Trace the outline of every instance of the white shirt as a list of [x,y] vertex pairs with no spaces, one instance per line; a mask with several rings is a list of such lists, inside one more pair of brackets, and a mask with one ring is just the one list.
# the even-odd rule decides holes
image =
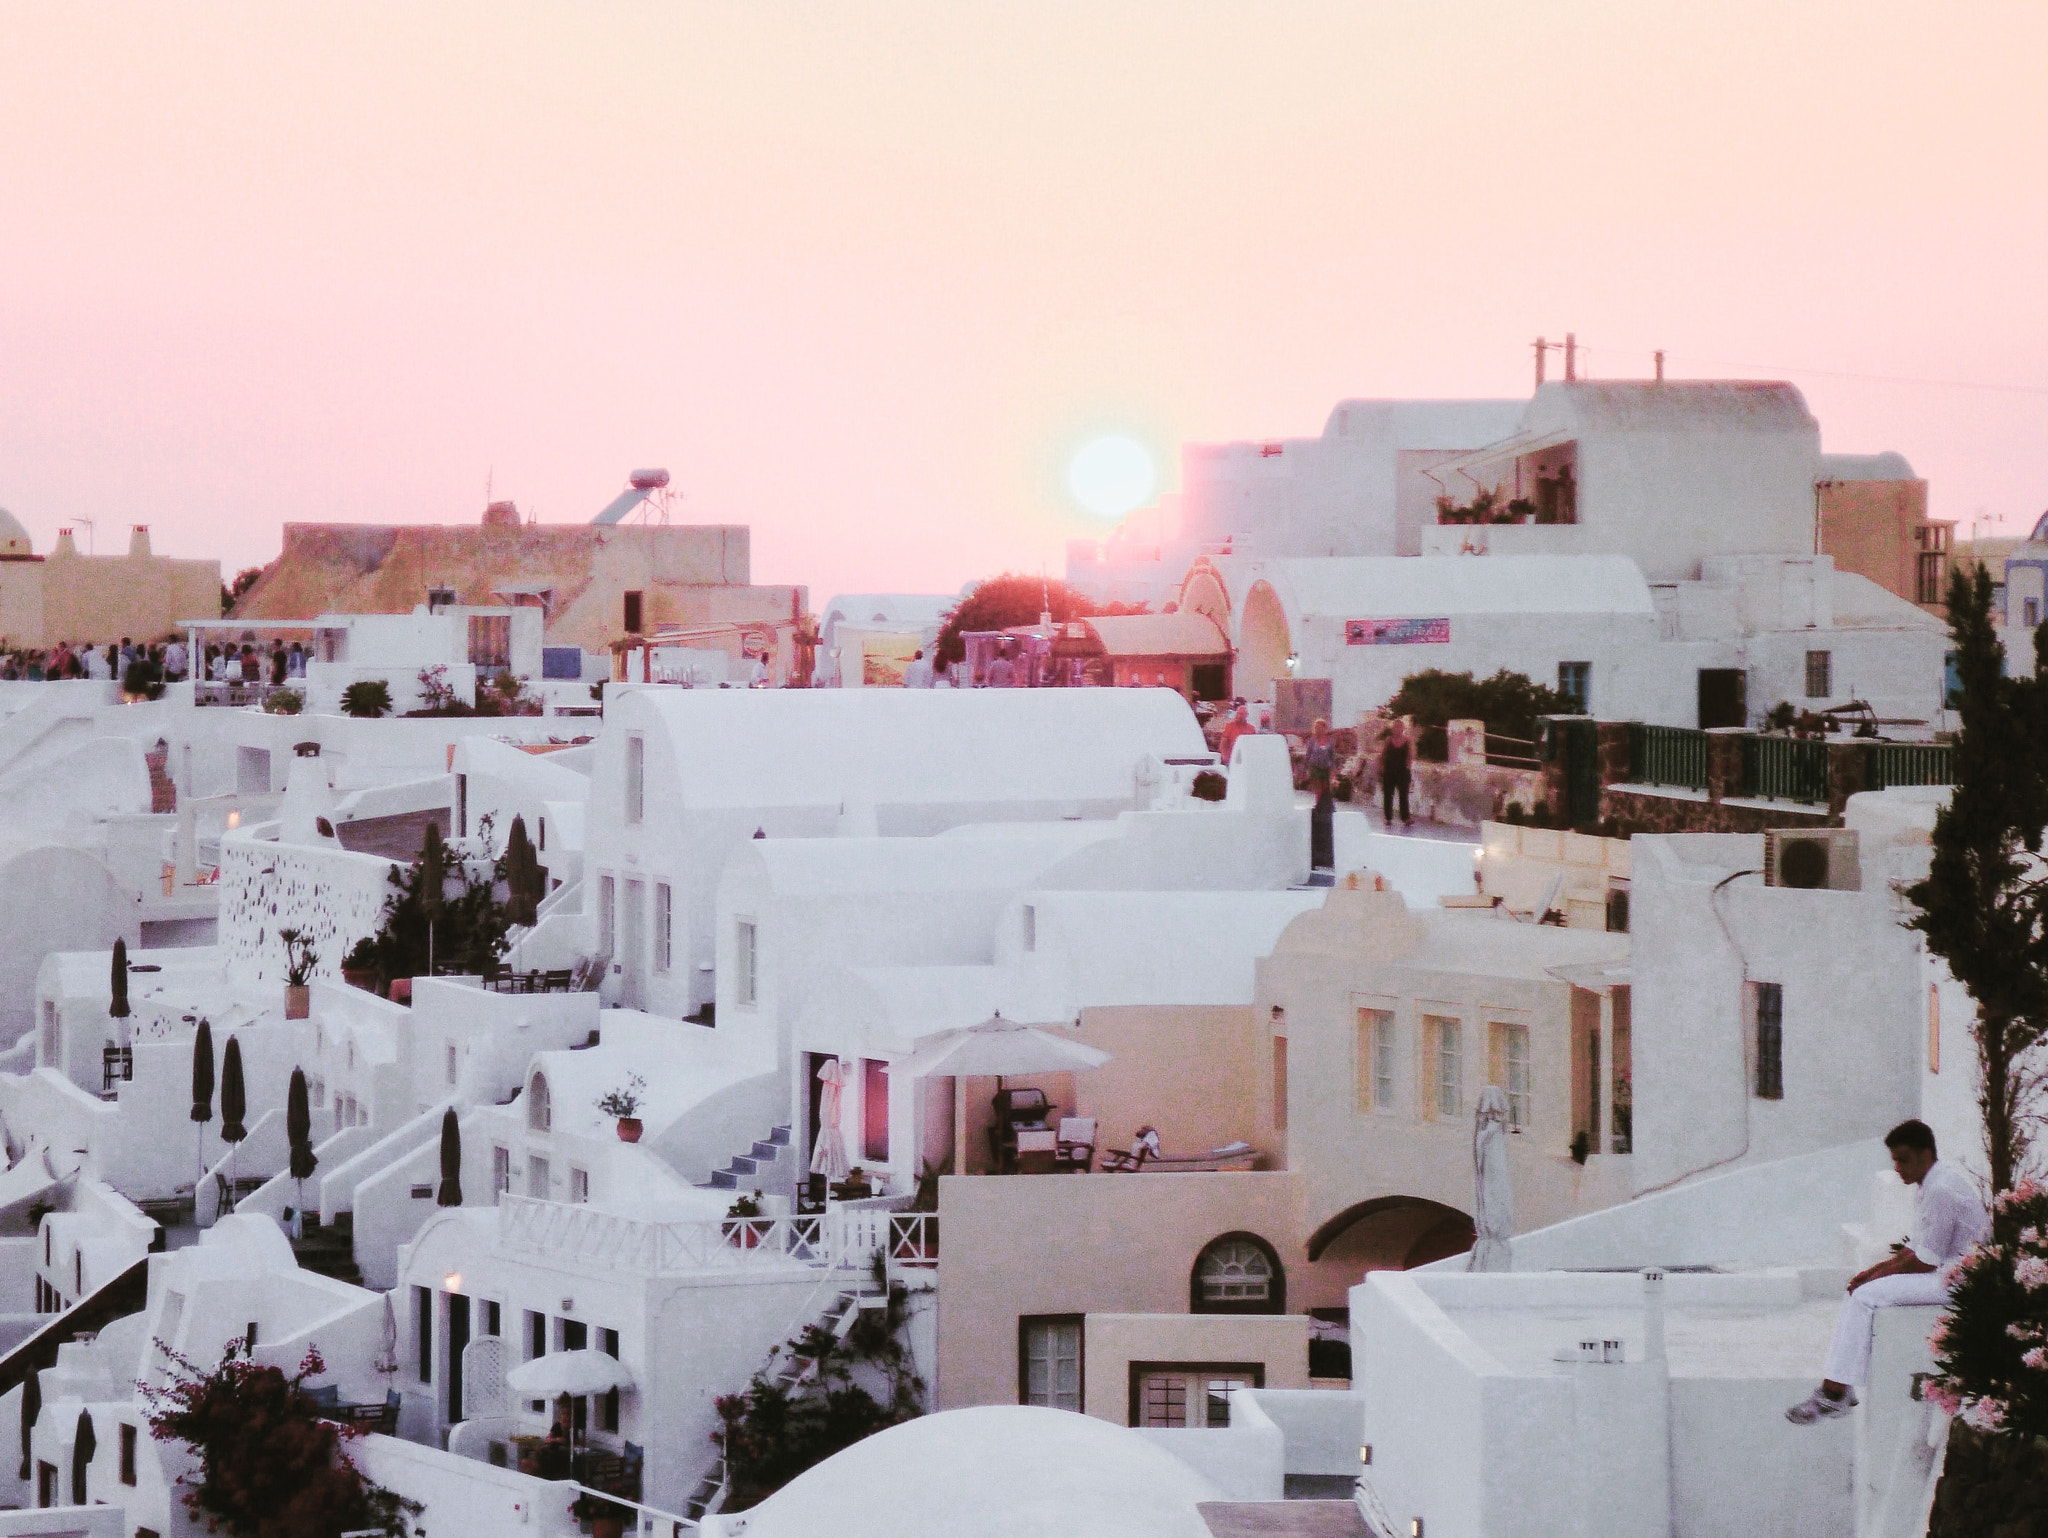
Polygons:
[[1909,1243],[1912,1253],[1925,1264],[1938,1267],[1959,1258],[1990,1232],[1989,1215],[1968,1175],[1938,1159],[1919,1184],[1916,1200],[1915,1219]]

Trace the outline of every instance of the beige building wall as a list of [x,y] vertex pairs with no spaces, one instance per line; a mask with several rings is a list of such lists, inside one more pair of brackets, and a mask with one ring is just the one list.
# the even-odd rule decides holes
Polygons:
[[[1253,1173],[953,1177],[941,1179],[940,1208],[944,1250],[938,1314],[938,1407],[1019,1403],[1020,1321],[1027,1317],[1105,1314],[1188,1315],[1196,1260],[1210,1242],[1227,1234],[1248,1233],[1266,1241],[1282,1260],[1287,1313],[1299,1315],[1314,1307],[1343,1308],[1360,1273],[1334,1258],[1312,1265],[1305,1258],[1295,1177],[1283,1172]],[[1300,1374],[1306,1383],[1306,1323],[1301,1324]],[[1202,1315],[1240,1320],[1268,1316]]]
[[179,634],[181,621],[218,616],[221,586],[219,561],[162,558],[152,554],[146,527],[135,528],[127,555],[79,555],[67,530],[47,558],[0,560],[0,636],[10,646],[45,648],[60,641],[104,645],[126,637],[155,643]]
[[1071,1076],[1079,1115],[1097,1118],[1098,1149],[1128,1149],[1139,1126],[1156,1126],[1167,1155],[1197,1155],[1239,1139],[1261,1150],[1260,1169],[1284,1169],[1284,1157],[1270,1119],[1270,1098],[1257,1095],[1258,1076],[1267,1071],[1266,1038],[1247,1006],[1162,1006],[1085,1009],[1078,1038],[1113,1055],[1101,1068]]
[[1124,1425],[1136,1424],[1131,1397],[1131,1370],[1133,1363],[1258,1365],[1262,1370],[1260,1388],[1301,1390],[1311,1387],[1307,1371],[1309,1321],[1306,1315],[1143,1314],[1089,1314],[1084,1320],[1082,1367],[1083,1413]]
[[[1489,913],[1411,914],[1395,892],[1337,890],[1323,909],[1302,914],[1259,968],[1255,1010],[1287,1044],[1288,1166],[1301,1182],[1303,1232],[1317,1255],[1325,1244],[1363,1268],[1418,1263],[1432,1256],[1416,1249],[1434,1233],[1454,1253],[1473,1208],[1472,1124],[1481,1090],[1506,1078],[1495,1027],[1518,1026],[1528,1034],[1529,1083],[1525,1129],[1508,1140],[1517,1230],[1521,1232],[1627,1199],[1626,1159],[1595,1157],[1582,1167],[1569,1152],[1586,1088],[1575,1080],[1574,997],[1598,1012],[1598,996],[1551,974],[1551,967],[1626,967],[1627,936],[1518,923]],[[1433,1024],[1456,1021],[1459,1047],[1454,1109],[1440,1110]],[[1364,1012],[1384,1012],[1392,1026],[1392,1099],[1380,1095],[1371,1057],[1376,1018]]]
[[1920,603],[1919,559],[1938,529],[1944,562],[1936,590],[1945,596],[1947,539],[1953,524],[1931,524],[1927,516],[1928,482],[1920,479],[1900,480],[1822,480],[1816,485],[1821,552],[1833,556],[1837,569],[1861,574],[1902,598],[1937,614],[1945,612],[1945,602]]
[[236,618],[289,619],[324,613],[403,613],[423,601],[430,585],[453,588],[461,605],[490,606],[505,602],[500,593],[515,585],[551,587],[547,641],[600,653],[627,635],[626,594],[641,594],[639,635],[683,625],[735,622],[793,625],[807,607],[807,589],[794,585],[751,586],[749,530],[743,526],[532,524],[496,520],[474,525],[285,524],[283,551],[235,609]]

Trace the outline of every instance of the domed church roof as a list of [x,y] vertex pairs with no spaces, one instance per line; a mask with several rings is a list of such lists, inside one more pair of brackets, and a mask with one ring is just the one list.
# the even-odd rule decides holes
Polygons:
[[28,556],[33,553],[30,537],[24,526],[4,508],[0,508],[0,558]]

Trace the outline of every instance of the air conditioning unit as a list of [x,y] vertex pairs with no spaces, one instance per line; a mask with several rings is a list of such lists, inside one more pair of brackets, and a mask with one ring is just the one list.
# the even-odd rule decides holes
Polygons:
[[1797,889],[1861,890],[1858,833],[1850,829],[1775,829],[1766,831],[1765,884]]

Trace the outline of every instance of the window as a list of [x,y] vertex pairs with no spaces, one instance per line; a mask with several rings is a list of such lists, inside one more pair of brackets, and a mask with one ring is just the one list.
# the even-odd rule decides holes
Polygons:
[[630,634],[639,634],[642,628],[643,608],[643,593],[639,591],[627,591],[623,594],[622,613],[623,629]]
[[1530,1051],[1528,1026],[1521,1024],[1497,1022],[1490,1027],[1490,1081],[1502,1087],[1507,1100],[1509,1129],[1517,1131],[1526,1129],[1530,1123]]
[[323,1078],[315,1077],[309,1081],[310,1100],[312,1108],[325,1108],[326,1102],[326,1087]]
[[642,736],[635,734],[626,737],[625,794],[624,821],[629,824],[639,824],[643,819],[644,799],[645,740]]
[[481,670],[504,669],[510,667],[511,618],[509,614],[495,615],[471,615],[468,621],[469,662]]
[[1021,1403],[1079,1412],[1082,1408],[1083,1321],[1080,1315],[1026,1316],[1019,1320],[1019,1394]]
[[890,1125],[889,1106],[890,1092],[889,1065],[883,1060],[867,1059],[862,1061],[863,1157],[869,1165],[887,1164],[890,1156]]
[[458,1082],[458,1051],[454,1043],[448,1043],[445,1049],[445,1065],[446,1081],[448,1085],[453,1086]]
[[531,1079],[528,1091],[527,1121],[530,1130],[545,1132],[551,1130],[551,1099],[548,1084],[543,1074],[536,1072]]
[[1222,1429],[1230,1424],[1231,1401],[1238,1390],[1263,1386],[1263,1363],[1199,1364],[1133,1363],[1130,1369],[1129,1423],[1134,1427],[1204,1429]]
[[1760,1098],[1778,1100],[1783,1098],[1782,1042],[1782,985],[1774,983],[1757,983],[1755,988],[1756,1042],[1756,1095]]
[[526,1360],[532,1360],[546,1354],[546,1316],[540,1312],[528,1310],[524,1312],[525,1325]]
[[583,1321],[564,1318],[558,1321],[560,1340],[560,1349],[567,1351],[583,1350],[588,1348],[589,1326]]
[[1027,953],[1036,951],[1036,910],[1034,904],[1025,904],[1022,908],[1022,949]]
[[1288,1123],[1289,1090],[1288,1085],[1288,1037],[1277,1033],[1272,1039],[1272,1067],[1274,1100],[1273,1123],[1277,1132],[1286,1130]]
[[432,1330],[434,1299],[432,1291],[428,1287],[416,1286],[413,1289],[415,1304],[416,1351],[417,1379],[422,1384],[430,1383],[432,1376]]
[[[613,1388],[598,1400],[599,1416],[599,1430],[615,1433],[619,1427],[619,1389]],[[597,1350],[615,1359],[619,1357],[619,1336],[616,1330],[599,1327]]]
[[609,957],[614,951],[616,881],[612,875],[603,875],[599,881],[598,925],[598,951],[601,957]]
[[1823,699],[1832,696],[1831,651],[1807,651],[1805,655],[1805,693],[1808,698]]
[[1917,572],[1918,602],[1925,604],[1937,604],[1943,602],[1942,587],[1946,562],[1944,553],[1938,550],[1921,552],[1917,558]]
[[587,1203],[589,1199],[589,1176],[586,1170],[572,1166],[570,1172],[570,1202],[575,1203]]
[[2023,624],[2030,629],[2037,627],[2040,623],[2040,600],[2031,597],[2022,600],[2023,618]]
[[496,1301],[485,1301],[483,1305],[484,1334],[491,1337],[498,1337],[501,1333],[501,1304]]
[[1361,1112],[1385,1112],[1394,1109],[1395,1099],[1393,1054],[1395,1022],[1392,1010],[1362,1007],[1358,1012],[1357,1037],[1357,1105]]
[[1456,1117],[1462,1112],[1462,1023],[1455,1018],[1425,1015],[1422,1022],[1426,1053],[1425,1074],[1426,1104],[1434,1117]]
[[549,1162],[545,1157],[534,1155],[529,1157],[528,1182],[528,1196],[538,1199],[544,1199],[548,1197],[551,1180],[551,1174]]
[[467,796],[467,774],[456,774],[455,779],[455,824],[457,837],[468,837]]
[[1189,1311],[1197,1313],[1285,1313],[1283,1271],[1276,1252],[1260,1238],[1250,1233],[1233,1233],[1214,1239],[1201,1253],[1194,1268]]
[[1572,712],[1580,714],[1588,713],[1590,697],[1590,677],[1591,663],[1587,661],[1561,661],[1558,665],[1558,692],[1569,702]]
[[137,1428],[132,1424],[123,1422],[119,1428],[119,1454],[118,1475],[120,1483],[131,1487],[137,1484],[136,1464],[137,1460]]
[[492,1176],[494,1196],[509,1193],[511,1186],[511,1157],[509,1149],[504,1147],[493,1147]]
[[657,973],[667,974],[672,968],[672,886],[667,883],[657,883],[655,889],[654,922],[654,968]]
[[758,966],[757,927],[753,920],[741,919],[735,923],[735,996],[738,1003],[745,1006],[753,1006],[757,1001]]

